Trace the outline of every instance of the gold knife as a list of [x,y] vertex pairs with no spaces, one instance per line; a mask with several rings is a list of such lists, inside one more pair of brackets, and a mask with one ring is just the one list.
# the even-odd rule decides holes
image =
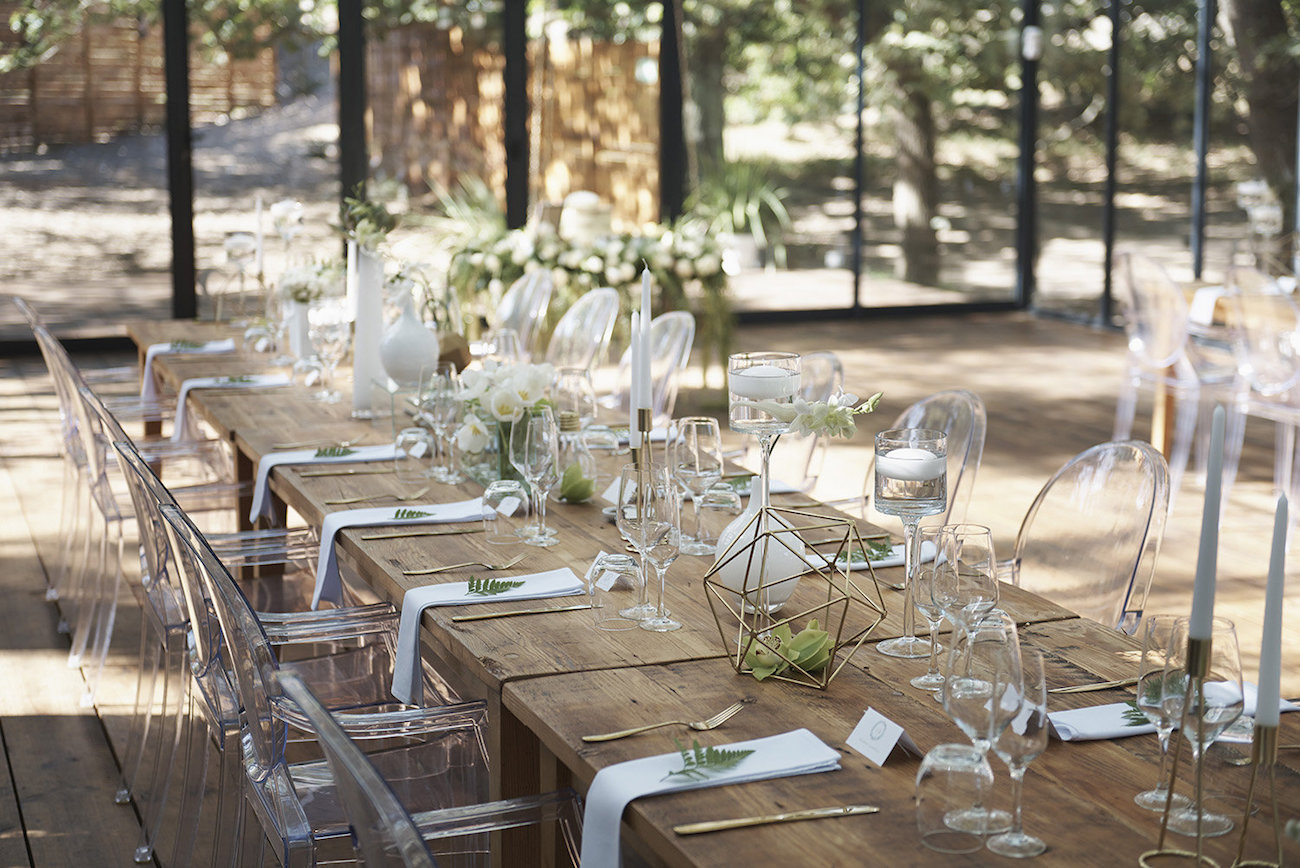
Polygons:
[[377,474],[394,473],[395,469],[391,467],[386,468],[371,468],[369,469],[357,468],[342,470],[302,471],[298,474],[302,478],[312,478],[336,476],[343,476]]
[[362,535],[359,539],[368,541],[427,536],[470,534],[483,532],[483,527],[473,527],[475,528],[459,529],[423,530],[415,531],[393,532],[366,535]]
[[1100,691],[1121,688],[1136,685],[1139,680],[1136,676],[1123,679],[1052,688],[1048,689],[1047,693],[1060,694],[1080,693]]
[[458,615],[451,618],[452,622],[460,622],[484,620],[521,615],[529,615],[556,612],[566,612],[590,609],[591,604],[577,604],[563,607],[548,607],[495,612],[478,614]]
[[879,807],[870,805],[851,805],[820,808],[741,818],[679,825],[672,828],[677,835],[690,835],[766,824],[799,821],[812,819],[870,814],[879,812]]

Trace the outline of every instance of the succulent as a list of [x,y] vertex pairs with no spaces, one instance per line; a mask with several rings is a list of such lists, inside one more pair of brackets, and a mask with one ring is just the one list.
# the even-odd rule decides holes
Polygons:
[[778,675],[793,665],[808,673],[820,671],[831,661],[832,645],[829,633],[819,627],[818,621],[814,619],[797,634],[793,634],[788,624],[783,624],[774,629],[769,636],[756,638],[745,653],[745,662],[756,679],[761,681],[773,675]]

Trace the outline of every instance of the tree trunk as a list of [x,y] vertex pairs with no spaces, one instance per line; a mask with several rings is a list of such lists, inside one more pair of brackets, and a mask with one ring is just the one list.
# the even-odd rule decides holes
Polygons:
[[1281,0],[1222,0],[1223,19],[1228,38],[1236,47],[1243,75],[1245,95],[1249,106],[1249,136],[1260,174],[1281,203],[1283,211],[1283,238],[1291,237],[1297,228],[1295,206],[1298,92],[1300,85],[1300,59],[1288,51],[1291,39]]
[[[700,177],[707,177],[719,169],[724,163],[724,147],[725,111],[724,107],[725,35],[700,34],[691,40],[688,64],[691,78],[690,92],[696,116],[687,123],[687,139],[695,143]],[[693,186],[699,179],[693,178]]]
[[895,271],[902,280],[930,286],[938,283],[940,259],[938,240],[932,223],[938,209],[938,185],[935,162],[936,136],[932,102],[921,88],[909,85],[907,70],[895,68],[899,88],[894,113],[894,130],[896,146],[896,177],[893,189],[894,220],[902,235],[901,248],[902,254]]

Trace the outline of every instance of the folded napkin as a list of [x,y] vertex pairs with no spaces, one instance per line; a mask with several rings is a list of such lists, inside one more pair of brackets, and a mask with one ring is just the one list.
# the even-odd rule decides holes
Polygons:
[[[1133,702],[1129,701],[1048,713],[1052,733],[1062,741],[1103,740],[1154,733],[1157,729],[1136,706]],[[1244,716],[1254,717],[1257,694],[1257,686],[1250,682],[1243,682]],[[1212,695],[1216,691],[1224,691],[1225,685],[1220,682],[1206,683],[1206,692]],[[1279,706],[1281,711],[1294,711],[1300,707],[1283,699]]]
[[194,378],[188,379],[183,382],[177,398],[172,441],[179,441],[185,438],[185,423],[186,401],[190,391],[197,388],[259,388],[285,386],[292,382],[290,376],[283,374],[252,374],[246,375]]
[[154,360],[157,355],[178,353],[193,354],[206,354],[227,353],[235,351],[235,343],[233,338],[200,342],[174,341],[149,345],[147,349],[142,373],[141,400],[152,403],[157,400],[157,383],[153,375],[152,369]]
[[396,454],[395,444],[391,443],[373,446],[351,447],[345,449],[309,449],[269,453],[262,456],[257,467],[251,512],[249,517],[250,521],[256,521],[267,507],[266,489],[270,471],[278,465],[296,465],[363,462],[393,460]]
[[321,540],[312,608],[316,609],[322,600],[340,602],[341,586],[334,543],[336,534],[343,528],[380,525],[402,525],[481,521],[483,512],[482,497],[459,502],[401,507],[365,508],[332,512],[325,516],[321,530]]
[[[900,543],[892,545],[890,554],[882,557],[870,557],[869,562],[872,567],[879,568],[895,567],[904,565],[905,561],[904,545]],[[920,548],[918,563],[925,563],[934,559],[936,552],[936,547],[933,542],[923,541]],[[850,559],[850,570],[861,570],[867,568],[867,561]],[[809,561],[813,566],[824,567],[826,562],[814,556],[809,556]]]
[[681,753],[659,755],[608,766],[597,773],[587,794],[583,825],[581,864],[586,868],[613,868],[620,864],[619,830],[622,813],[628,802],[643,796],[834,770],[839,768],[839,753],[805,728],[782,734],[723,746],[719,750],[753,750],[751,754],[729,769],[687,777],[671,773],[682,771],[686,763]]
[[[758,475],[750,477],[739,477],[723,480],[742,496],[751,495],[754,482]],[[801,489],[794,485],[779,479],[774,478],[769,481],[769,494],[798,493]]]
[[449,606],[515,600],[527,600],[585,594],[585,586],[572,570],[566,567],[540,573],[507,577],[504,581],[524,583],[520,586],[493,594],[470,594],[468,581],[463,581],[430,585],[408,590],[403,597],[399,626],[392,692],[395,697],[407,704],[420,704],[423,700],[420,658],[419,628],[423,609],[433,606]]

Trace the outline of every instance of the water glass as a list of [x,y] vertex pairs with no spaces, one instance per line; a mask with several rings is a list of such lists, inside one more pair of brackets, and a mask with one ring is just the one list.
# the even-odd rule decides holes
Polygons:
[[695,503],[698,519],[696,545],[707,549],[706,554],[714,556],[720,535],[743,511],[744,504],[740,495],[731,485],[720,482],[708,489]]
[[484,503],[483,526],[486,543],[501,545],[521,542],[519,532],[526,527],[529,511],[528,493],[521,482],[514,480],[495,480],[488,485],[483,496]]
[[721,480],[723,465],[720,430],[716,419],[704,416],[692,416],[677,420],[674,424],[675,431],[668,444],[668,464],[684,494],[689,494],[693,503],[694,525],[690,533],[683,528],[680,552],[690,555],[706,555],[714,553],[715,546],[700,538],[700,500],[707,491]]
[[424,483],[428,478],[434,452],[433,435],[427,429],[416,427],[401,429],[396,438],[394,463],[397,481],[401,483]]
[[587,590],[596,629],[608,631],[623,631],[637,628],[639,621],[636,608],[644,583],[644,578],[635,559],[624,553],[602,553],[593,563],[586,575]]
[[973,853],[983,848],[983,835],[978,831],[963,831],[950,824],[950,818],[962,815],[983,804],[993,785],[993,774],[984,752],[970,745],[954,744],[940,744],[928,752],[921,764],[916,777],[916,815],[917,827],[923,844],[933,850],[944,853]]

